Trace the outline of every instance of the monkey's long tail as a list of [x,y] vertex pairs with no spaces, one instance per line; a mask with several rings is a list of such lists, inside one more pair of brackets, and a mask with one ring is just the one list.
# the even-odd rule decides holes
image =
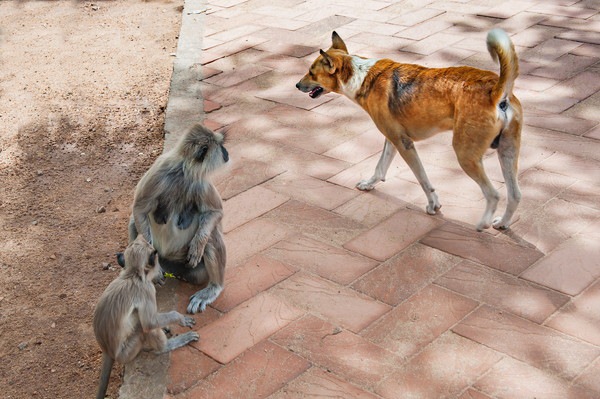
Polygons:
[[112,358],[105,353],[103,353],[102,362],[102,367],[100,379],[99,386],[97,394],[96,399],[104,399],[106,394],[111,373],[114,361]]
[[488,34],[486,42],[488,50],[493,60],[499,62],[500,66],[500,76],[498,81],[492,90],[491,97],[492,103],[503,108],[508,104],[500,104],[507,100],[512,94],[514,83],[519,73],[518,58],[512,42],[506,32],[499,28],[491,30]]

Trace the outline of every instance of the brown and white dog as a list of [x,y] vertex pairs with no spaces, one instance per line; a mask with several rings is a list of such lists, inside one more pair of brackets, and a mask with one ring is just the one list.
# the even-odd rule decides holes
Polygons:
[[478,231],[491,227],[499,196],[483,169],[482,158],[488,147],[496,148],[508,193],[507,205],[504,215],[493,220],[493,228],[508,229],[521,196],[517,180],[518,160],[522,119],[522,106],[513,93],[513,85],[518,73],[518,59],[511,41],[505,32],[495,28],[487,34],[487,46],[492,58],[500,63],[500,74],[471,67],[427,68],[419,65],[398,63],[388,59],[371,59],[349,54],[345,43],[335,31],[332,35],[332,46],[326,52],[322,50],[308,72],[295,86],[313,98],[329,92],[340,93],[357,103],[366,111],[386,138],[382,154],[372,177],[357,184],[359,190],[372,190],[377,182],[383,181],[397,150],[416,176],[428,200],[427,213],[435,214],[441,206],[414,147],[413,142],[426,139],[442,131],[453,130],[452,144],[461,167],[481,188],[487,203],[484,214],[477,226]]

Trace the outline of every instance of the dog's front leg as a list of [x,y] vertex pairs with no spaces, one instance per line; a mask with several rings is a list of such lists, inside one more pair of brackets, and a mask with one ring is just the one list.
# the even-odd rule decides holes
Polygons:
[[396,145],[397,150],[410,168],[414,174],[426,195],[428,202],[426,209],[426,212],[431,215],[435,215],[441,207],[436,193],[427,176],[413,143],[411,139],[403,138]]
[[375,170],[373,175],[370,179],[361,181],[355,186],[360,190],[365,191],[369,191],[373,189],[377,183],[381,181],[385,181],[385,177],[387,172],[396,153],[396,150],[394,146],[390,141],[386,139],[384,145],[382,153]]

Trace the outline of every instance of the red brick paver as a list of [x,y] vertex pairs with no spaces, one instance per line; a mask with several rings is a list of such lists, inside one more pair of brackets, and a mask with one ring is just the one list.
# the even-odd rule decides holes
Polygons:
[[[207,125],[226,131],[231,163],[215,180],[225,203],[224,229],[229,257],[224,292],[203,314],[195,315],[200,341],[171,355],[165,398],[448,398],[475,399],[506,398],[600,398],[600,142],[600,4],[587,0],[555,1],[521,0],[498,2],[468,0],[403,2],[386,0],[338,1],[187,0],[183,16],[196,18],[204,41],[193,58]],[[354,189],[357,182],[372,175],[384,141],[364,111],[345,98],[330,93],[315,100],[293,87],[321,49],[330,47],[331,30],[339,31],[352,53],[436,67],[467,65],[498,71],[485,46],[486,30],[503,27],[513,39],[521,61],[515,92],[525,109],[519,176],[523,199],[510,231],[477,233],[474,227],[485,207],[480,190],[461,170],[452,151],[450,133],[415,144],[443,206],[439,216],[425,214],[425,197],[415,178],[399,156],[393,162],[385,181],[368,194]],[[490,150],[483,162],[501,198],[498,214],[502,211],[507,193],[496,155]],[[178,287],[178,311],[185,311],[188,296],[198,288],[182,283]]]

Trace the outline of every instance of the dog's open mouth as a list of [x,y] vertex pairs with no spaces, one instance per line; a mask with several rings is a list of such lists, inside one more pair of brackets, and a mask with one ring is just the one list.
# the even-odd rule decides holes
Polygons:
[[309,92],[309,96],[314,99],[315,98],[319,97],[323,92],[324,90],[321,86],[317,86]]

